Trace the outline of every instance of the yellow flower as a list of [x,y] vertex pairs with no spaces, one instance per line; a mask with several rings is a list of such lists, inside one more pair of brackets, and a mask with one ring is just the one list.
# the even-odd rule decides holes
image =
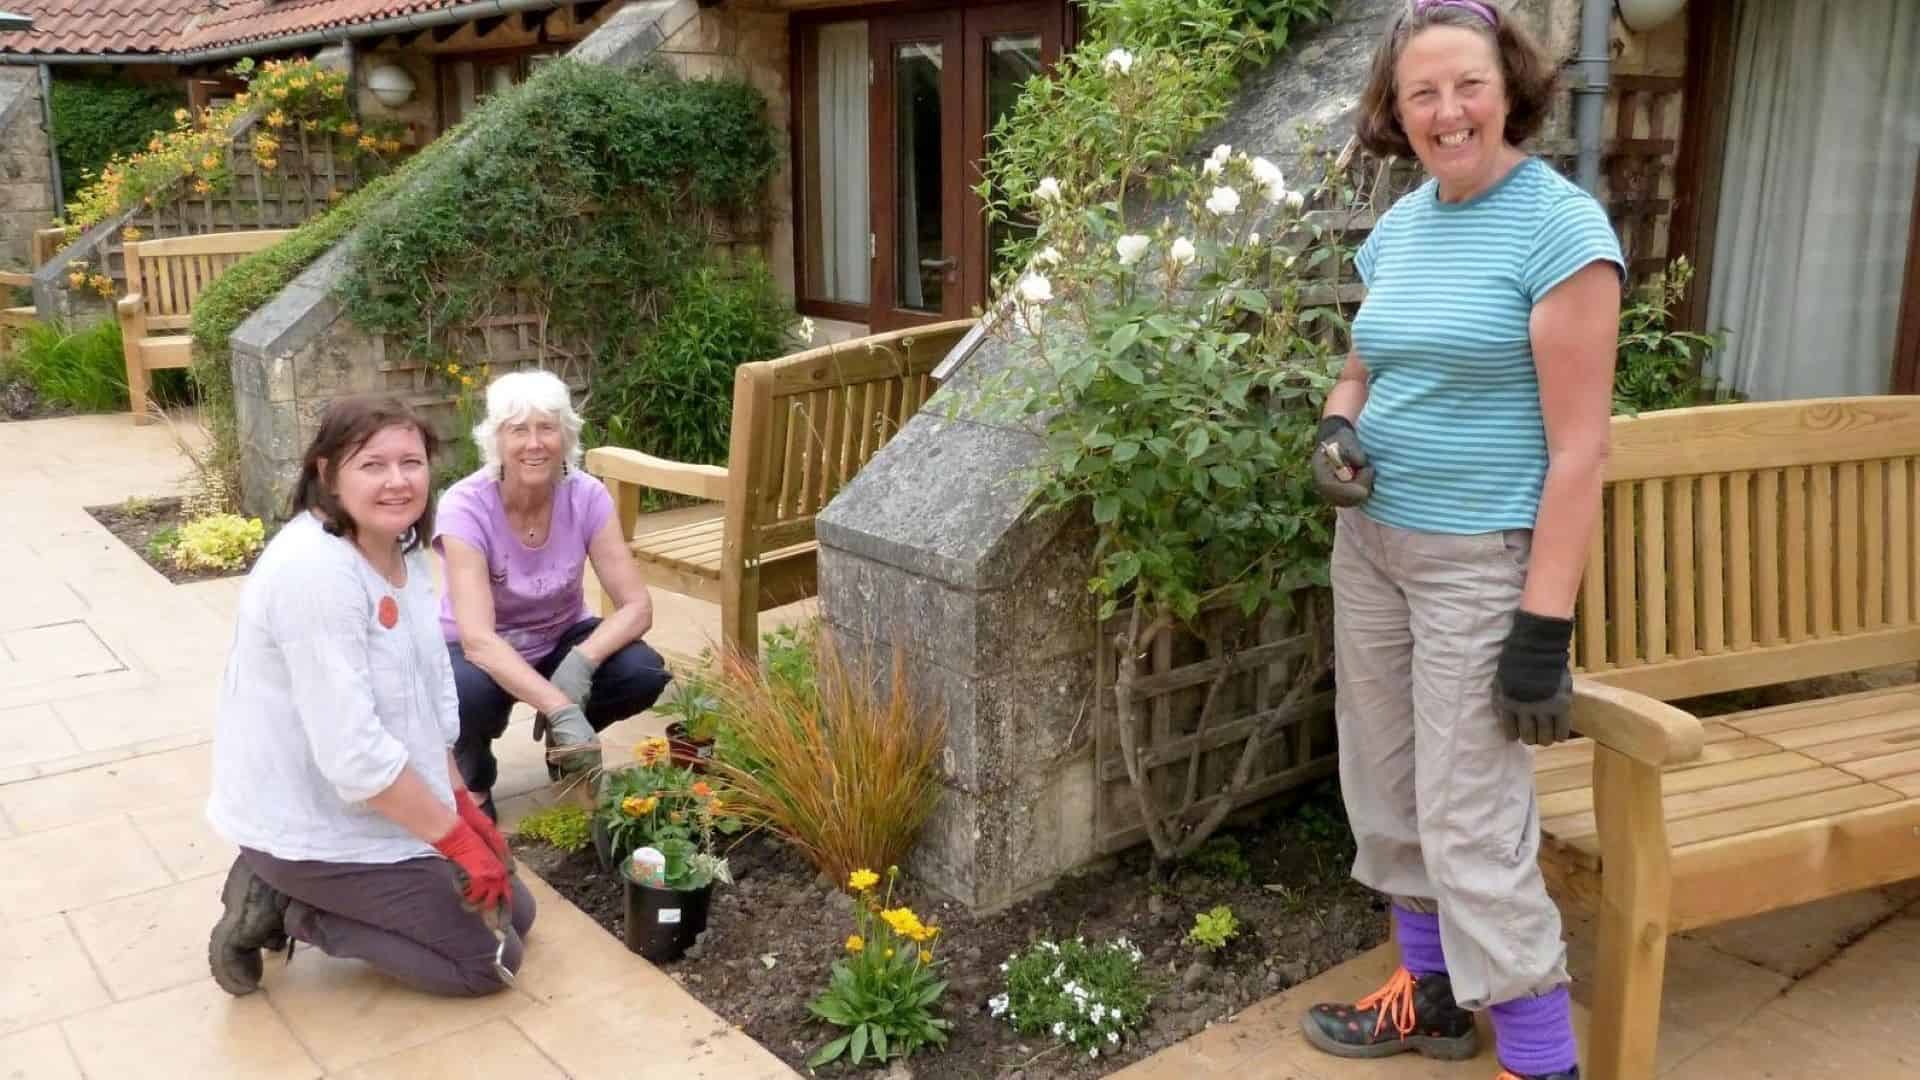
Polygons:
[[676,810],[670,813],[670,821],[677,824],[682,823],[685,819],[684,812]]
[[290,81],[289,85],[292,90],[300,90],[305,89],[308,84],[308,80],[303,77],[296,77]]
[[266,121],[269,126],[276,128],[284,126],[288,119],[282,110],[276,109],[267,114]]
[[448,363],[446,366],[446,373],[451,376],[460,374],[460,369],[457,363]]
[[147,145],[150,152],[159,152],[164,148],[164,144],[160,138],[156,137]]
[[709,801],[707,805],[707,810],[710,815],[719,816],[726,810],[726,805],[721,798],[716,796]]
[[131,242],[140,240],[144,234],[137,227],[129,226],[122,230],[122,240]]
[[[460,377],[463,387],[471,387],[475,384],[471,375],[463,375]],[[718,800],[716,800],[717,805]]]
[[110,297],[114,291],[111,279],[105,275],[95,274],[88,280],[91,287],[103,296]]
[[852,872],[849,878],[849,887],[857,891],[865,891],[873,887],[879,880],[878,875],[867,869],[859,869]]
[[211,171],[219,167],[220,161],[217,155],[210,153],[202,157],[201,168]]
[[68,275],[68,279],[69,283],[72,288],[79,288],[84,286],[87,281],[87,276],[85,273],[76,271]]
[[250,99],[250,94],[246,92],[241,92],[235,95],[234,102],[235,104],[243,107],[247,105]]
[[361,149],[371,152],[378,148],[378,140],[371,135],[362,135],[358,140],[358,144]]
[[919,962],[924,965],[932,963],[933,957],[931,951],[925,949],[921,949],[918,954]]
[[884,950],[883,955],[884,958],[889,959],[893,958],[895,954],[895,950],[890,947]]
[[270,172],[274,171],[277,167],[277,158],[271,157],[259,159],[258,164],[263,171]]
[[846,948],[849,953],[859,953],[864,949],[865,945],[863,938],[859,934],[849,935],[846,941]]
[[655,763],[668,755],[670,748],[667,738],[655,736],[647,739],[637,746],[635,750],[636,759],[645,765],[650,765]]
[[644,797],[630,796],[623,800],[621,806],[623,813],[630,817],[641,817],[652,813],[659,803],[657,797],[651,796]]
[[329,190],[327,197],[330,202],[337,201],[344,197],[344,192],[337,188]]
[[350,121],[341,124],[338,130],[340,135],[349,138],[355,137],[359,132],[359,125],[355,122]]
[[[199,194],[207,194],[211,192],[213,186],[206,180],[202,179],[196,181],[193,187],[194,191]],[[271,168],[271,161],[261,163],[266,167]],[[147,199],[148,205],[151,205],[151,199]]]
[[190,117],[188,110],[184,108],[175,109],[173,116],[177,123],[186,123]]
[[272,97],[277,100],[285,100],[288,95],[288,90],[284,87],[273,87],[270,92]]
[[384,153],[391,154],[397,153],[401,149],[402,144],[398,139],[388,138],[381,143],[381,149]]
[[923,941],[928,935],[928,930],[911,909],[903,907],[881,911],[881,916],[899,936],[916,941]]

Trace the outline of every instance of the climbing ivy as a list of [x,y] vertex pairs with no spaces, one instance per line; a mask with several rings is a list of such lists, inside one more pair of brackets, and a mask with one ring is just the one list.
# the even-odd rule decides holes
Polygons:
[[52,82],[53,139],[61,166],[62,202],[72,199],[118,155],[129,155],[147,144],[155,134],[174,127],[173,112],[187,103],[176,82],[147,83],[116,76],[58,76]]

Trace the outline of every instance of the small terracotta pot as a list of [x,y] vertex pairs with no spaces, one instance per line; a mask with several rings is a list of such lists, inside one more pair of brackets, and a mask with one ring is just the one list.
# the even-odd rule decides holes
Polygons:
[[711,739],[698,740],[688,737],[684,724],[675,720],[666,727],[666,734],[670,749],[670,758],[674,765],[700,773],[706,773],[713,751],[713,743]]

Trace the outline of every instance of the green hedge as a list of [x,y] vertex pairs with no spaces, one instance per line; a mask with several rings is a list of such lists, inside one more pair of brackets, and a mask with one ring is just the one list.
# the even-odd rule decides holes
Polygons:
[[53,138],[62,173],[62,201],[71,200],[114,156],[143,150],[156,133],[174,127],[174,112],[188,102],[178,83],[145,83],[114,77],[90,76],[56,76],[52,85]]

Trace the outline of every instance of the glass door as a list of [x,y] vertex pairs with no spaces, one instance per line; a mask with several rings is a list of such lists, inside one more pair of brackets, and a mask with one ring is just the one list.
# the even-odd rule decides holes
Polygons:
[[870,322],[875,331],[961,317],[984,305],[995,254],[1019,224],[986,228],[984,206],[974,192],[991,127],[1010,110],[1026,80],[1041,72],[1058,57],[1064,24],[1064,4],[1020,3],[874,19],[870,31],[873,84],[870,99],[870,124],[874,286]]

